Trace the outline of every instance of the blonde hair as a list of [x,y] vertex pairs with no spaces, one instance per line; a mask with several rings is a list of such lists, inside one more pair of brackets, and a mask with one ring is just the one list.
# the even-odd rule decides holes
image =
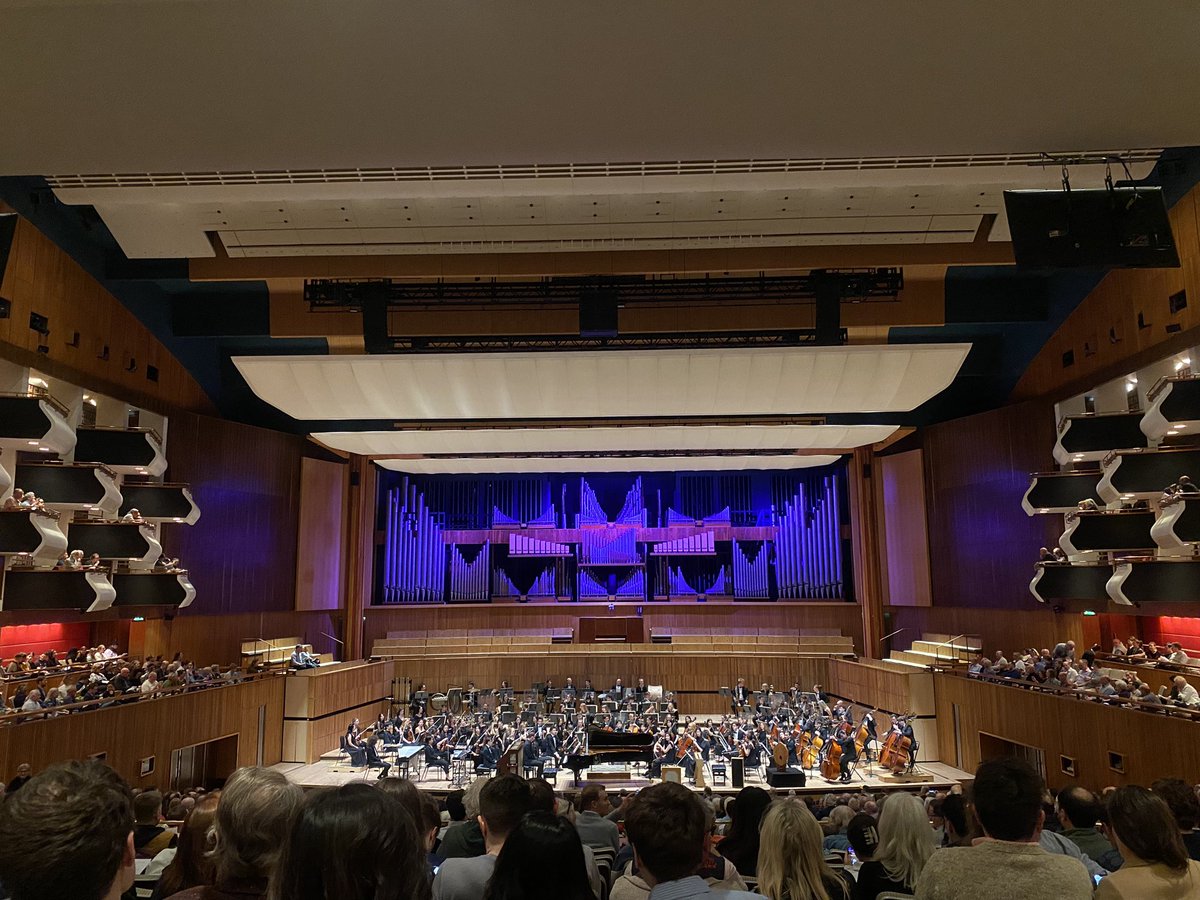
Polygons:
[[836,878],[823,860],[823,835],[819,824],[803,803],[792,798],[772,803],[762,819],[757,871],[759,893],[772,900],[800,900],[805,897],[814,900],[831,900],[824,881]]
[[880,846],[873,857],[882,864],[888,878],[897,883],[901,883],[908,889],[913,889],[924,866],[934,851],[933,832],[921,801],[912,794],[898,793],[890,797],[880,813],[879,826]]

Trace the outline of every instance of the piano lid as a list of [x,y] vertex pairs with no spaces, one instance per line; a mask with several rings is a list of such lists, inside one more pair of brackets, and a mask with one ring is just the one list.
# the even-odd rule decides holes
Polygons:
[[651,732],[639,733],[608,731],[597,728],[590,728],[588,732],[588,746],[591,751],[628,749],[633,750],[651,748],[654,743],[654,736]]

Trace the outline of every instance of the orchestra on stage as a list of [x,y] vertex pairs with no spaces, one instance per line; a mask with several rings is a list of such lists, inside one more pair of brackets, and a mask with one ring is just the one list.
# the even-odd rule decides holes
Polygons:
[[549,680],[518,692],[506,680],[496,689],[480,690],[473,684],[431,694],[424,683],[415,686],[406,701],[364,729],[356,718],[348,728],[341,746],[354,764],[389,771],[389,757],[407,773],[411,765],[442,771],[449,782],[461,785],[477,774],[505,773],[554,778],[560,769],[571,769],[577,783],[583,770],[594,765],[645,763],[647,778],[662,779],[664,767],[674,767],[695,784],[704,784],[705,771],[738,758],[747,771],[798,770],[831,782],[850,783],[859,764],[877,764],[893,774],[913,771],[919,747],[909,715],[892,713],[889,730],[880,736],[874,710],[858,710],[842,699],[831,703],[819,684],[806,691],[797,684],[783,692],[766,683],[753,692],[739,678],[733,688],[721,688],[730,712],[719,718],[680,716],[673,694],[640,678],[630,687],[621,680],[598,690],[589,679],[577,686],[570,677],[559,687]]

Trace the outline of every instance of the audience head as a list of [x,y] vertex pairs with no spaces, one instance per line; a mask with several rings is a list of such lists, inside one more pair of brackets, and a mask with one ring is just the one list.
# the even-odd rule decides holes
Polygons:
[[608,798],[605,786],[598,784],[588,784],[582,789],[579,799],[579,812],[585,812],[589,811],[604,815],[611,811],[612,805]]
[[557,799],[553,788],[545,779],[534,779],[527,782],[531,797],[531,810],[545,811],[553,813],[557,810]]
[[499,854],[484,896],[485,900],[590,900],[592,896],[581,840],[574,826],[550,812],[541,809],[527,813],[511,832]]
[[983,762],[977,769],[973,786],[973,802],[977,818],[986,835],[997,840],[1017,842],[1031,842],[1037,840],[1043,822],[1042,795],[1044,785],[1041,777],[1028,762],[1013,756]]
[[1127,864],[1133,856],[1145,863],[1160,863],[1180,873],[1188,868],[1188,854],[1178,827],[1166,802],[1160,797],[1140,786],[1124,786],[1116,789],[1108,800],[1106,808],[1108,825]]
[[165,897],[194,886],[212,884],[214,880],[214,868],[212,854],[216,836],[212,833],[220,794],[218,790],[205,796],[196,803],[184,821],[178,837],[176,854],[161,875],[158,894]]
[[70,897],[74,900],[99,900],[106,897],[116,897],[132,887],[134,875],[133,800],[130,789],[113,771],[99,762],[71,762],[48,767],[0,805],[0,871],[12,900],[41,900]]
[[460,822],[465,820],[467,816],[467,812],[463,802],[464,790],[457,790],[449,793],[446,798],[445,804],[447,812],[452,822]]
[[135,796],[133,806],[135,819],[135,823],[139,825],[157,825],[161,818],[163,795],[155,790],[141,792]]
[[929,821],[922,803],[916,796],[906,793],[897,793],[889,799],[880,815],[879,828],[880,845],[875,857],[881,861],[889,878],[911,889],[915,888],[917,878],[934,849]]
[[490,779],[483,777],[476,777],[468,786],[463,794],[462,801],[464,805],[465,814],[465,818],[474,820],[479,814],[479,796],[484,786],[488,783]]
[[1193,788],[1181,779],[1159,779],[1152,784],[1151,790],[1166,803],[1172,814],[1179,829],[1185,832],[1194,830],[1200,823],[1200,799]]
[[358,783],[312,793],[304,803],[283,842],[278,868],[271,879],[270,898],[279,900],[426,900],[430,894],[424,846],[418,835],[416,826],[406,808],[395,797],[366,784]]
[[941,805],[941,812],[949,844],[957,844],[968,838],[971,830],[968,816],[967,803],[961,794],[952,793],[945,798]]
[[791,798],[772,804],[763,817],[757,866],[758,890],[771,900],[806,897],[828,900],[829,896],[824,884],[834,877],[823,859],[823,836],[820,826],[805,805]]
[[1056,804],[1060,822],[1067,828],[1093,828],[1101,817],[1102,807],[1098,798],[1090,791],[1079,786],[1069,786],[1059,791],[1056,800]]
[[844,834],[849,823],[853,818],[855,814],[853,809],[848,805],[843,804],[837,806],[830,812],[829,817],[830,825],[834,832],[840,834]]
[[705,841],[706,819],[702,801],[682,784],[663,782],[642,790],[628,808],[625,818],[626,833],[634,849],[642,877],[650,885],[682,879],[694,873],[700,867]]
[[526,782],[514,774],[490,778],[481,791],[479,797],[479,810],[480,826],[488,848],[501,846],[525,813],[530,809],[532,798]]
[[405,808],[418,831],[422,831],[421,824],[423,816],[422,809],[422,795],[419,789],[408,779],[397,777],[390,777],[376,782],[376,787],[396,800]]
[[218,882],[230,879],[264,879],[269,876],[285,840],[292,821],[304,798],[302,789],[291,783],[279,772],[257,767],[246,767],[236,771],[227,782],[218,805],[214,829],[216,841],[214,855]]
[[762,817],[772,801],[771,794],[759,787],[744,787],[736,796],[727,810],[731,818],[729,838],[745,839],[758,834]]
[[846,833],[847,839],[858,860],[865,861],[872,859],[876,856],[880,841],[880,837],[875,819],[870,814],[860,813],[854,817],[848,825]]

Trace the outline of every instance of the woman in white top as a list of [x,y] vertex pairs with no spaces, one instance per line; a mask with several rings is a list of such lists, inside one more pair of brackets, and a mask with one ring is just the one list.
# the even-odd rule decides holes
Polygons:
[[1166,803],[1148,790],[1137,785],[1118,788],[1110,797],[1107,806],[1110,831],[1124,860],[1121,869],[1101,879],[1094,900],[1189,900],[1200,896],[1200,862],[1189,859],[1180,831]]

